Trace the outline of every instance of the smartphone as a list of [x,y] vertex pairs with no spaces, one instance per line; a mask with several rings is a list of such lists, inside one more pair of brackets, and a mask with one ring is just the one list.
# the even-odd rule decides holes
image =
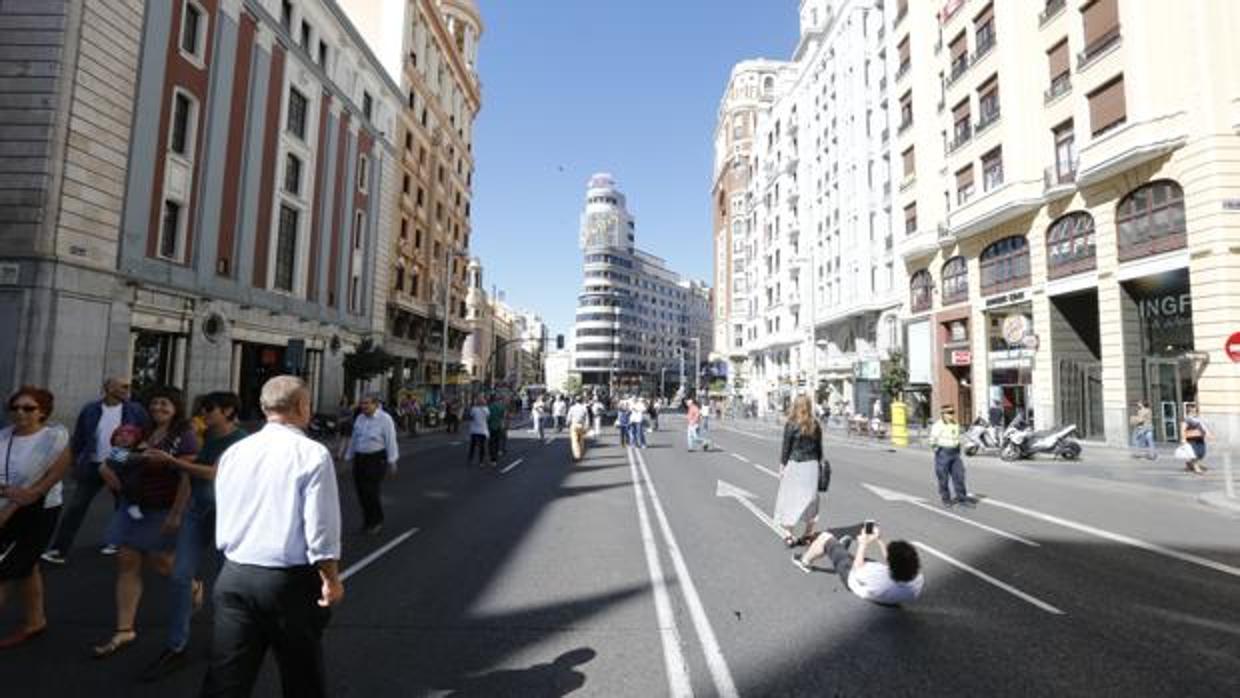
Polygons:
[[864,533],[867,535],[871,535],[874,533],[875,525],[875,521],[871,520],[864,521]]

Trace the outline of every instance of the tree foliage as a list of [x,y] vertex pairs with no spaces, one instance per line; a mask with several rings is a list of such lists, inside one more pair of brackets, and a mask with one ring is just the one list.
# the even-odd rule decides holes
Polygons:
[[882,385],[883,392],[892,399],[899,399],[908,381],[907,359],[901,350],[893,350],[890,354],[888,360],[883,364]]
[[580,392],[582,388],[582,382],[580,376],[576,375],[569,375],[562,387],[563,391],[571,394]]
[[369,338],[363,340],[353,352],[345,355],[343,363],[347,381],[364,381],[387,373],[392,368],[399,363],[400,359],[388,353],[379,345]]

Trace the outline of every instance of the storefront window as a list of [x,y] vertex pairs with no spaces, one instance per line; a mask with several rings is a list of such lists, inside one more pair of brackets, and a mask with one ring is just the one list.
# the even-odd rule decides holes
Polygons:
[[175,384],[174,378],[176,335],[164,333],[139,330],[134,332],[132,336],[133,358],[131,375],[133,395],[142,400],[148,391],[155,387]]
[[1116,220],[1120,261],[1130,261],[1162,252],[1184,248],[1187,243],[1183,190],[1176,182],[1169,180],[1159,180],[1143,186],[1131,192],[1121,200],[1117,208]]
[[1009,422],[1018,412],[1028,412],[1028,392],[1032,377],[1034,351],[1022,345],[1021,341],[1030,331],[1033,325],[1031,307],[1027,304],[987,314],[987,341],[989,352],[990,386],[988,411],[1002,410],[1004,423]]
[[910,304],[912,312],[919,312],[929,310],[932,304],[931,296],[932,278],[928,270],[923,269],[913,274],[910,284],[911,291]]
[[985,248],[980,257],[981,279],[981,288],[984,296],[1026,286],[1030,284],[1030,268],[1028,244],[1026,237],[1017,235],[1004,238]]
[[1091,214],[1081,211],[1066,214],[1052,223],[1047,232],[1047,255],[1048,274],[1051,279],[1096,269],[1096,250],[1094,222]]
[[942,278],[942,301],[944,305],[962,301],[968,299],[968,274],[967,263],[964,257],[958,256],[950,259],[943,265],[941,274]]

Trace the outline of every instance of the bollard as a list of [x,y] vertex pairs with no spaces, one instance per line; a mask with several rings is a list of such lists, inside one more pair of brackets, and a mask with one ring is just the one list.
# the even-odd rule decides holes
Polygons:
[[1232,465],[1232,454],[1240,441],[1237,437],[1240,433],[1240,416],[1233,412],[1229,417],[1229,422],[1228,437],[1230,442],[1224,454],[1224,479],[1225,493],[1228,498],[1234,500],[1236,496]]

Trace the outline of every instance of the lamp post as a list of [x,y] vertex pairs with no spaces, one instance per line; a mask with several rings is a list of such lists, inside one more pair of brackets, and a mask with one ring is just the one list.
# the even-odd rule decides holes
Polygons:
[[700,399],[700,386],[701,364],[700,359],[701,341],[700,337],[693,337],[689,339],[695,343],[695,399]]
[[443,280],[444,288],[443,325],[441,341],[440,402],[446,404],[447,357],[449,336],[449,323],[451,299],[450,273],[452,260],[456,258],[467,258],[468,254],[445,245]]

